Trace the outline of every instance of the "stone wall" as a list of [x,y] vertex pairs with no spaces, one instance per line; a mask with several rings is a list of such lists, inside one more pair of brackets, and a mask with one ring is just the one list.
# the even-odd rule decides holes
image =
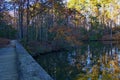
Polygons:
[[16,51],[18,59],[18,68],[19,76],[20,80],[54,80],[49,76],[51,75],[48,75],[46,71],[35,61],[32,57],[24,48],[19,42],[15,41],[16,49]]

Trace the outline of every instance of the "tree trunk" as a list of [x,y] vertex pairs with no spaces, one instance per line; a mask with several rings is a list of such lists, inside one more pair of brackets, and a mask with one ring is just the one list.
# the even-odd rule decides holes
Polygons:
[[23,7],[22,0],[20,0],[19,7],[19,38],[22,39],[23,39]]
[[27,0],[27,17],[26,15],[27,19],[26,32],[26,42],[28,42],[28,33],[29,21],[29,14],[30,16],[29,11],[29,0]]

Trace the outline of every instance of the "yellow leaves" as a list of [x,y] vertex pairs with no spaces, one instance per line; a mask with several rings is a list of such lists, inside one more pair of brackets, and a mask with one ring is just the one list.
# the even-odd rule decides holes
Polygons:
[[[70,0],[67,5],[69,9],[70,8],[73,8],[79,11],[82,11],[87,12],[88,11],[89,12],[91,10],[92,13],[98,15],[98,12],[101,11],[102,12],[103,9],[104,10],[110,11],[108,10],[111,8],[112,8],[113,5],[114,9],[114,10],[119,9],[120,9],[120,5],[119,6],[118,1],[120,3],[119,0]],[[109,19],[111,16],[107,13],[106,13]],[[98,8],[101,8],[102,10],[101,10],[98,10]],[[90,10],[87,9],[89,8]],[[117,12],[119,11],[114,11]],[[112,6],[110,5],[112,4]],[[84,12],[83,14],[85,14]],[[104,14],[103,12],[102,14]]]
[[33,10],[32,6],[31,8],[29,8],[30,11],[34,11]]
[[110,12],[106,11],[105,14],[105,16],[109,18],[110,20],[111,17]]
[[92,10],[96,17],[97,15],[98,17],[98,13],[99,11],[97,7],[93,7],[93,10]]
[[86,0],[70,0],[67,4],[68,9],[69,8],[73,8],[79,11],[80,10],[86,5],[85,2],[86,4]]
[[71,0],[67,3],[67,7],[70,8],[74,8],[75,3],[76,5],[76,0]]
[[100,0],[100,3],[103,4],[107,4],[112,3],[110,2],[114,0]]
[[120,73],[120,69],[117,61],[114,61],[112,60],[108,63],[111,64],[113,66],[115,74],[116,73]]
[[115,5],[116,9],[120,9],[120,5]]
[[38,8],[42,5],[40,3],[36,3],[36,8]]
[[38,9],[42,6],[41,5],[40,3],[36,3],[34,4],[29,8],[31,12],[32,11],[36,9]]
[[96,5],[98,2],[98,0],[90,0],[90,4],[92,4],[92,6],[96,6]]

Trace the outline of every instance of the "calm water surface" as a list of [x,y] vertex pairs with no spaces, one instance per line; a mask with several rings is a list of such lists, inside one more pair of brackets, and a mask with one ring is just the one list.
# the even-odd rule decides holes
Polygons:
[[85,44],[76,49],[74,49],[70,51],[66,51],[54,53],[44,54],[46,55],[41,55],[36,59],[40,64],[51,76],[54,80],[109,80],[120,80],[120,44],[114,44],[112,43],[106,44],[95,42],[91,42],[93,43]]

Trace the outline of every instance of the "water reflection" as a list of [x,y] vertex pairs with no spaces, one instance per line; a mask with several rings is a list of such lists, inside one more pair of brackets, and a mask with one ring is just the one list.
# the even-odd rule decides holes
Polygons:
[[104,45],[105,44],[99,43],[89,43],[91,44],[86,44],[82,46],[78,49],[72,50],[68,52],[63,52],[53,53],[45,55],[42,55],[37,58],[37,60],[42,66],[54,79],[55,80],[109,80],[120,80],[120,50],[119,45],[112,44],[112,43]]

